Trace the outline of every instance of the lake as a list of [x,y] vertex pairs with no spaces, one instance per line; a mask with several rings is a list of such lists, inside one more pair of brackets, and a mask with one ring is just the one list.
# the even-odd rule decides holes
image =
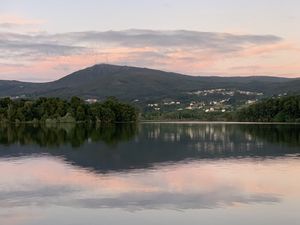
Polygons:
[[0,126],[0,225],[83,225],[105,224],[122,225],[154,225],[181,224],[230,225],[234,224],[253,225],[280,225],[284,224],[295,225],[300,223],[300,125],[286,124],[229,124],[207,123],[142,123],[137,125],[118,125],[107,127],[76,125],[44,126]]

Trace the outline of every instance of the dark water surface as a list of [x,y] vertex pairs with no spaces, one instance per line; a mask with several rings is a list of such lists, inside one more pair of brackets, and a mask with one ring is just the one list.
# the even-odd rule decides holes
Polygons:
[[220,225],[244,224],[255,225],[280,225],[284,224],[295,225],[300,224],[300,125],[241,124],[147,123],[136,125],[121,125],[109,127],[98,127],[79,125],[47,126],[0,126],[0,225],[7,225],[92,225],[96,224],[129,225],[193,224]]

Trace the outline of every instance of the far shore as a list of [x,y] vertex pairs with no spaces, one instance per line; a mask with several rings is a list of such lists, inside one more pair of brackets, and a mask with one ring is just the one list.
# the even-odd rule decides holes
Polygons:
[[296,122],[247,122],[229,121],[204,121],[188,120],[184,121],[178,120],[174,120],[170,121],[166,120],[141,120],[140,123],[154,123],[173,124],[209,124],[207,123],[214,124],[274,124],[274,125],[278,124],[281,125],[279,124],[285,125],[283,124],[290,125],[300,125],[300,123]]
[[165,124],[256,124],[269,125],[267,124],[274,125],[300,125],[300,123],[298,122],[249,122],[227,121],[214,121],[182,120],[137,120],[139,121],[123,122],[104,123],[98,122],[79,121],[69,122],[55,122],[33,121],[20,121],[16,122],[0,121],[0,125],[6,124],[19,125],[52,125],[73,124],[89,124],[106,125],[127,124],[131,124],[135,123],[146,124],[154,123]]

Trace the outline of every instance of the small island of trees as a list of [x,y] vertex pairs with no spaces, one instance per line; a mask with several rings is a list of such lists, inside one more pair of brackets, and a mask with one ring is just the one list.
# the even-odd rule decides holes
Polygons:
[[110,123],[127,122],[133,122],[137,120],[137,111],[133,106],[119,101],[113,97],[108,98],[106,101],[89,104],[77,97],[72,97],[70,101],[58,98],[48,98],[42,97],[35,100],[24,99],[16,100],[12,100],[9,98],[4,98],[0,99],[0,122],[18,123],[23,122],[32,123],[39,123],[43,122],[48,123],[65,123],[88,122]]

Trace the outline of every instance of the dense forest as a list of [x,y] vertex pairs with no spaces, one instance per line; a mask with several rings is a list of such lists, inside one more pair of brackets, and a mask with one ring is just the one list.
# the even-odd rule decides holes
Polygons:
[[117,123],[115,122],[131,122],[137,120],[137,111],[133,106],[118,101],[116,98],[110,97],[106,101],[89,104],[77,97],[72,97],[70,101],[57,98],[45,98],[44,97],[34,100],[23,99],[17,100],[12,100],[9,98],[0,99],[0,122],[7,122],[15,123],[22,122],[32,122],[36,123],[40,122],[51,123],[63,123],[86,122]]
[[256,122],[300,122],[300,96],[287,96],[285,97],[275,98],[271,98],[263,100],[255,104],[242,108],[238,110],[235,116],[235,120],[239,121]]

